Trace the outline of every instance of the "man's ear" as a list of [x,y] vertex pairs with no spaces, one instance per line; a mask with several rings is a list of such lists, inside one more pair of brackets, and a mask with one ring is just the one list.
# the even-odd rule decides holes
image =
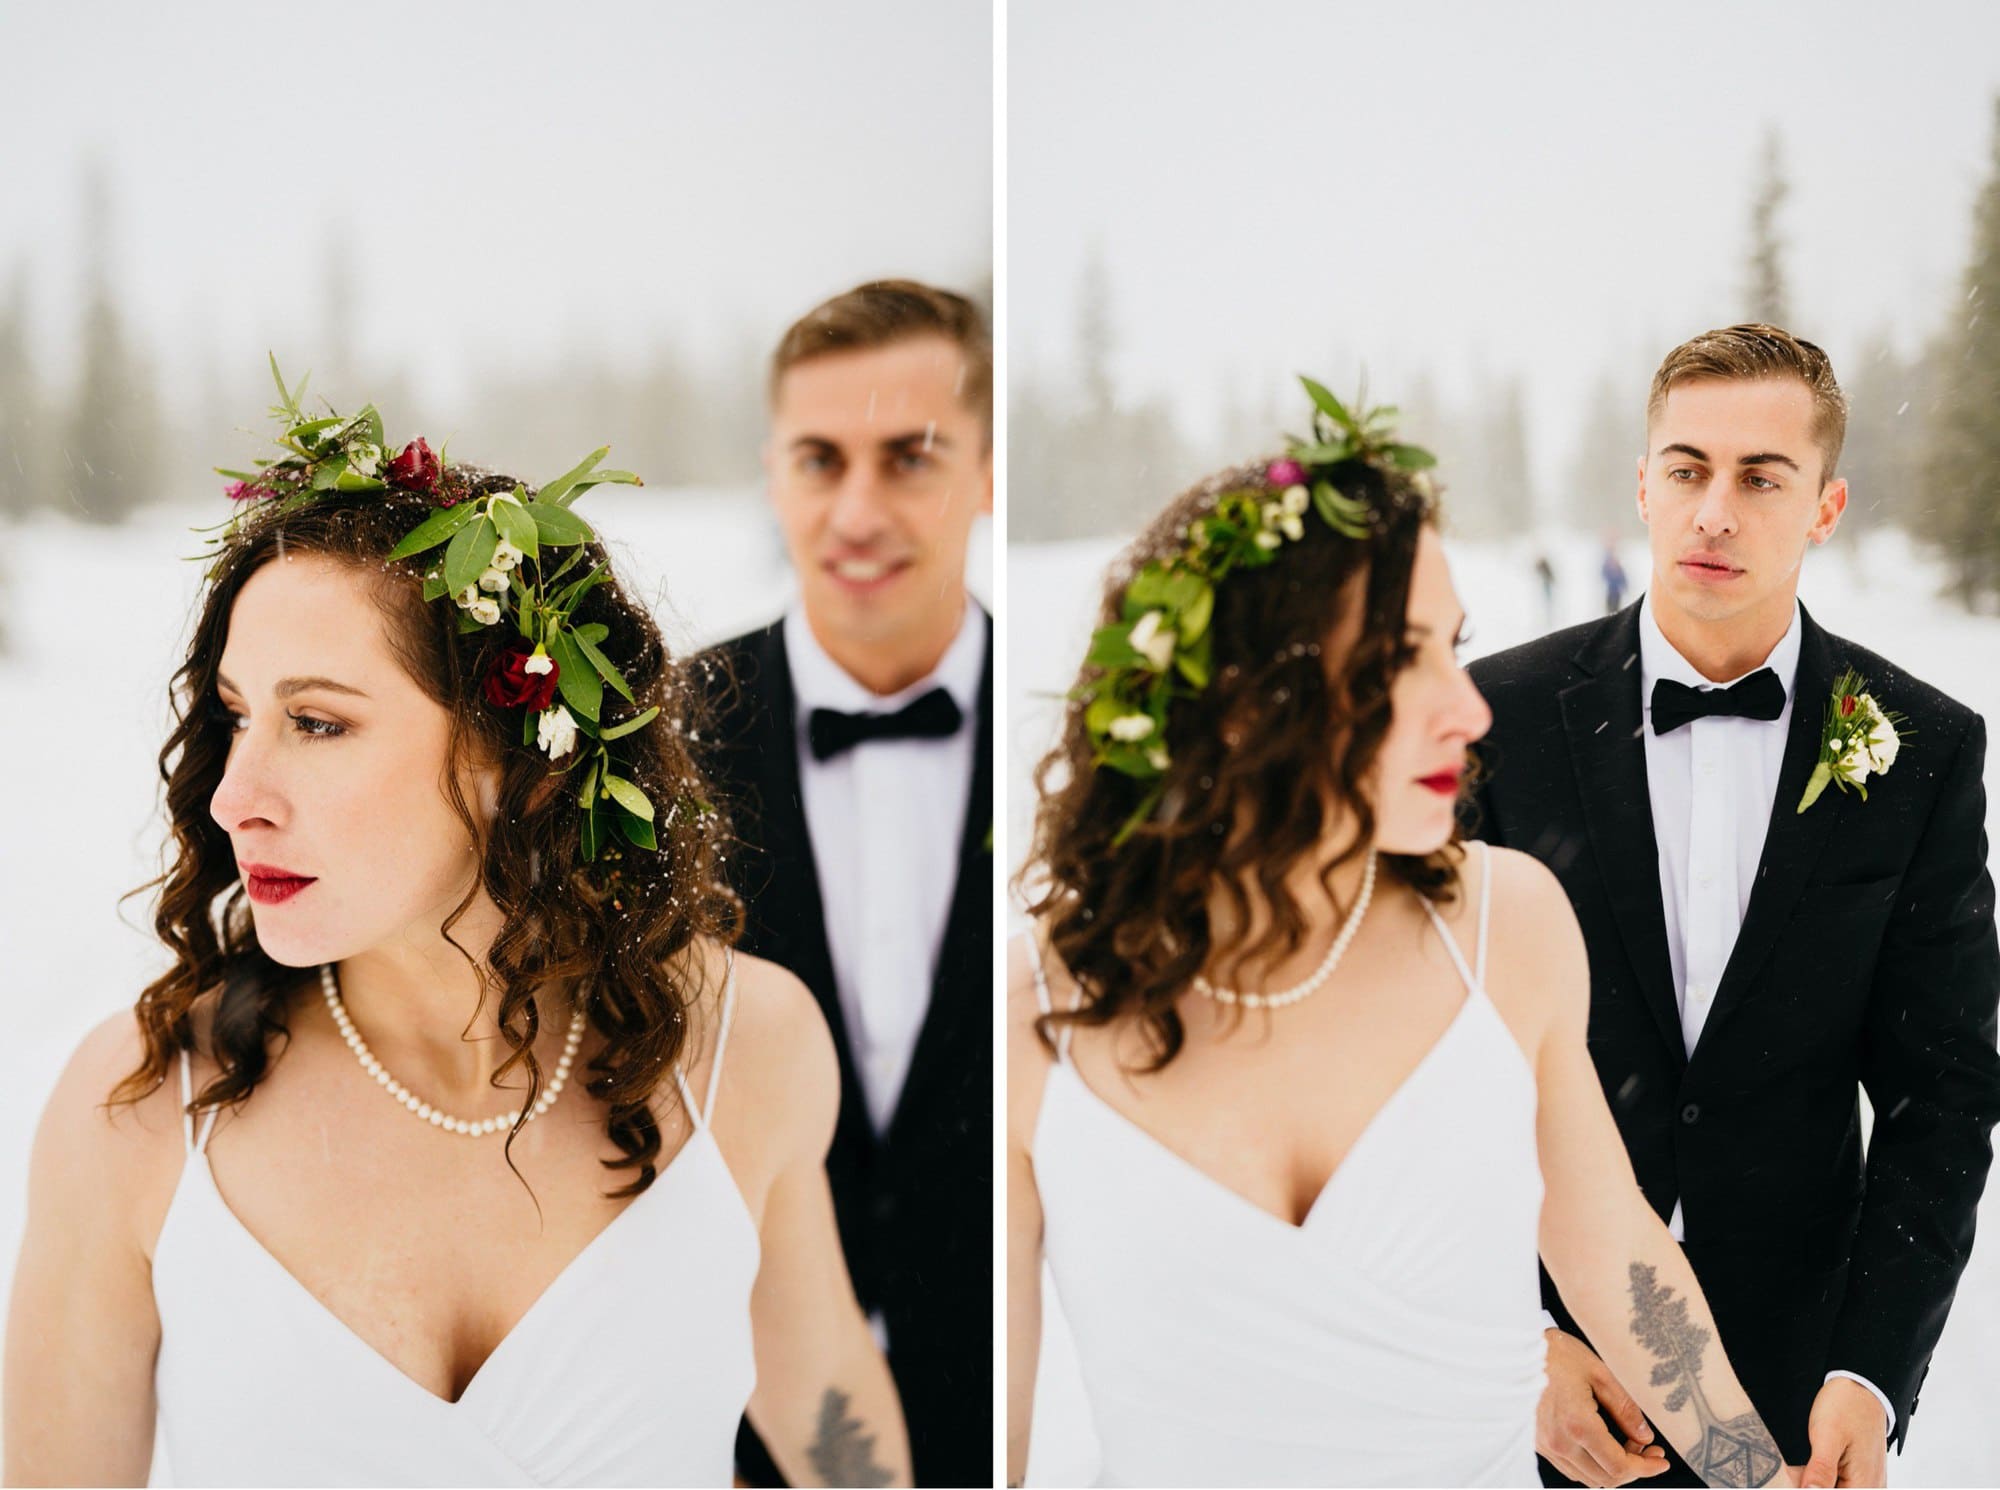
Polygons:
[[980,474],[981,494],[977,512],[990,515],[994,512],[994,479],[993,456],[990,447],[983,460]]
[[1815,522],[1808,535],[1813,544],[1823,544],[1832,536],[1845,509],[1848,499],[1848,485],[1845,478],[1836,478],[1823,486],[1819,499],[1818,511]]
[[1643,455],[1636,459],[1637,479],[1636,504],[1638,513],[1643,523],[1649,523],[1647,508],[1646,477],[1646,461]]

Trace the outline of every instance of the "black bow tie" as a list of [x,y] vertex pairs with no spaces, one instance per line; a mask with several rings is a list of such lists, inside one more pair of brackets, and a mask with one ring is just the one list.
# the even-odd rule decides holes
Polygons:
[[1651,703],[1651,724],[1655,735],[1665,735],[1691,721],[1706,717],[1738,717],[1772,722],[1783,713],[1787,692],[1774,670],[1764,667],[1728,687],[1692,688],[1665,678],[1655,682]]
[[825,761],[865,741],[901,738],[946,738],[958,732],[962,722],[961,711],[947,690],[938,686],[895,713],[848,713],[822,708],[812,709],[808,724],[808,740],[815,759]]

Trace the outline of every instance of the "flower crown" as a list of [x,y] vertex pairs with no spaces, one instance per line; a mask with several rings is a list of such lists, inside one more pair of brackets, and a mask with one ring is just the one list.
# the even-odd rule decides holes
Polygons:
[[651,725],[661,710],[652,706],[613,725],[604,716],[606,688],[633,704],[632,688],[597,646],[609,632],[603,624],[575,625],[574,612],[587,594],[610,577],[602,564],[579,564],[596,533],[569,509],[578,496],[597,484],[643,484],[630,472],[599,469],[608,446],[532,493],[521,485],[496,490],[482,471],[449,463],[419,436],[390,457],[380,415],[372,404],[351,415],[308,415],[301,406],[306,380],[289,389],[272,357],[280,456],[257,460],[255,472],[215,468],[232,481],[224,492],[241,505],[215,542],[226,549],[251,517],[274,522],[332,492],[400,491],[431,499],[432,511],[385,555],[390,563],[444,550],[422,576],[424,600],[452,599],[461,636],[512,620],[519,639],[494,655],[481,682],[482,696],[497,709],[522,709],[522,744],[544,751],[562,773],[587,760],[579,796],[582,858],[591,863],[619,837],[637,848],[657,850],[653,803],[631,779],[613,744]]
[[1287,456],[1267,464],[1260,484],[1222,492],[1211,510],[1185,526],[1181,551],[1143,565],[1125,587],[1119,622],[1096,629],[1086,661],[1098,674],[1070,695],[1086,704],[1083,721],[1093,748],[1093,764],[1154,785],[1114,841],[1121,842],[1156,806],[1171,756],[1166,737],[1169,711],[1175,699],[1197,695],[1208,686],[1211,663],[1211,621],[1216,586],[1237,568],[1260,568],[1275,561],[1285,542],[1303,539],[1308,511],[1342,536],[1365,541],[1380,517],[1366,502],[1340,490],[1333,470],[1356,460],[1386,472],[1424,473],[1437,462],[1427,450],[1393,440],[1394,406],[1351,411],[1325,387],[1302,375],[1300,381],[1313,403],[1311,439],[1290,438]]

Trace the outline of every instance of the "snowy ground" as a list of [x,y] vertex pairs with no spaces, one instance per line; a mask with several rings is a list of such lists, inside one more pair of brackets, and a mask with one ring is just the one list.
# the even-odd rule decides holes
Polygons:
[[[0,1015],[8,1036],[0,1045],[0,1299],[5,1299],[22,1222],[27,1157],[35,1121],[63,1063],[85,1030],[130,1002],[164,966],[164,953],[150,933],[151,901],[144,896],[119,906],[118,897],[158,873],[165,827],[158,810],[157,753],[168,732],[167,682],[183,653],[201,566],[179,561],[201,548],[190,528],[218,520],[214,506],[155,510],[126,526],[105,531],[48,519],[0,530],[0,684],[10,724],[0,736],[0,777],[9,787],[0,829]],[[756,492],[686,492],[608,487],[593,490],[579,507],[609,540],[620,575],[653,601],[671,646],[684,652],[776,617],[792,591],[789,573],[769,510]],[[991,602],[992,524],[979,521],[969,566],[972,590]]]
[[[1920,677],[1977,708],[1990,720],[2000,716],[2000,620],[1971,617],[1935,599],[1935,573],[1896,533],[1878,533],[1850,546],[1841,541],[1812,555],[1801,583],[1802,600],[1819,623],[1905,665]],[[1009,707],[1006,718],[1008,851],[1017,861],[1028,841],[1034,764],[1051,742],[1063,692],[1072,684],[1095,616],[1104,568],[1121,545],[1095,541],[1011,547],[1008,558],[1007,631]],[[1983,1208],[1985,1224],[1925,1388],[1907,1453],[1891,1462],[1891,1481],[1903,1485],[1971,1486],[2000,1484],[2000,1423],[1991,1410],[1990,1394],[2000,1375],[2000,1184],[1993,1185]],[[1554,536],[1543,546],[1559,574],[1554,615],[1546,618],[1532,570],[1538,545],[1529,540],[1483,545],[1447,544],[1457,588],[1468,612],[1472,655],[1498,650],[1601,612],[1598,544],[1586,536]],[[1081,1483],[1091,1476],[1094,1452],[1062,1323],[1045,1286],[1045,1308],[1052,1314],[1038,1395],[1032,1484]],[[1988,837],[2000,818],[2000,752],[1988,753]],[[1627,573],[1641,580],[1649,568],[1642,537],[1620,552]]]

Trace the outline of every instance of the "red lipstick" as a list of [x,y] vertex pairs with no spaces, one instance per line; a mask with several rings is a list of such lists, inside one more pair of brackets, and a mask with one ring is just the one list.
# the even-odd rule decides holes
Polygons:
[[239,861],[239,868],[248,895],[255,904],[274,905],[288,900],[316,881],[316,877],[301,875],[280,867]]
[[1419,779],[1419,784],[1443,796],[1452,797],[1457,796],[1461,775],[1458,770],[1445,770]]

